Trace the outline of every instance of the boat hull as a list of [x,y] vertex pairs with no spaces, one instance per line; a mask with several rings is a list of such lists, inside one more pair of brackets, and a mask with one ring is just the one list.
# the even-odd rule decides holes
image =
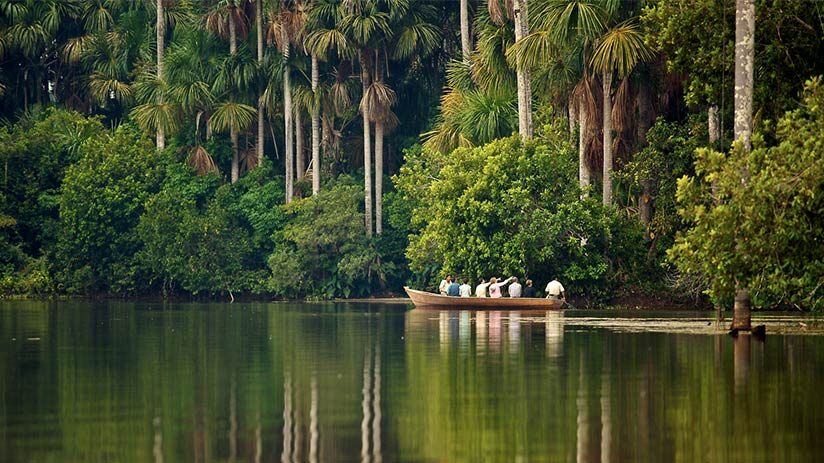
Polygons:
[[416,307],[426,308],[455,309],[500,310],[516,310],[520,309],[539,310],[562,310],[566,302],[560,300],[540,298],[484,298],[472,297],[466,298],[440,295],[404,287],[405,291]]

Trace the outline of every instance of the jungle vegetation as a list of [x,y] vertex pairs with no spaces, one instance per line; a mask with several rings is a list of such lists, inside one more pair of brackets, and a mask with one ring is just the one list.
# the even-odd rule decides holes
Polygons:
[[446,271],[469,279],[510,274],[543,282],[557,276],[577,295],[596,302],[636,292],[731,304],[736,295],[751,298],[757,307],[821,308],[824,303],[824,93],[824,18],[821,4],[804,0],[583,0],[455,0],[0,0],[0,295],[220,296],[342,298],[398,292],[404,283],[430,288]]

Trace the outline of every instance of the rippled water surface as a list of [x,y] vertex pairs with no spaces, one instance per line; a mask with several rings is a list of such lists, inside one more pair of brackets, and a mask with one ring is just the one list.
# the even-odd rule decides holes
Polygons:
[[821,461],[824,454],[824,336],[815,336],[817,321],[793,316],[767,317],[768,333],[765,343],[744,335],[735,340],[721,333],[708,313],[423,311],[401,304],[143,304],[56,302],[0,302],[0,462],[304,462],[327,461],[410,462],[552,461],[611,462]]

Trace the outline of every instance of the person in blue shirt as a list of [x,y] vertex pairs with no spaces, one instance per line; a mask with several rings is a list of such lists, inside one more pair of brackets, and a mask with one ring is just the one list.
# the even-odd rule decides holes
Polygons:
[[456,279],[449,284],[447,288],[447,296],[456,296],[456,297],[460,296],[460,286],[456,277]]

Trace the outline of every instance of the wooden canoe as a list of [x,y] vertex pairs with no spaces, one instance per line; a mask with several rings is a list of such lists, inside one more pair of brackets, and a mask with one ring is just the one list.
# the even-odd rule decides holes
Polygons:
[[539,309],[544,310],[559,310],[563,308],[565,303],[560,300],[540,298],[495,298],[463,297],[446,296],[412,289],[404,287],[405,291],[416,307],[461,309],[502,310],[516,310],[520,309],[529,310]]

